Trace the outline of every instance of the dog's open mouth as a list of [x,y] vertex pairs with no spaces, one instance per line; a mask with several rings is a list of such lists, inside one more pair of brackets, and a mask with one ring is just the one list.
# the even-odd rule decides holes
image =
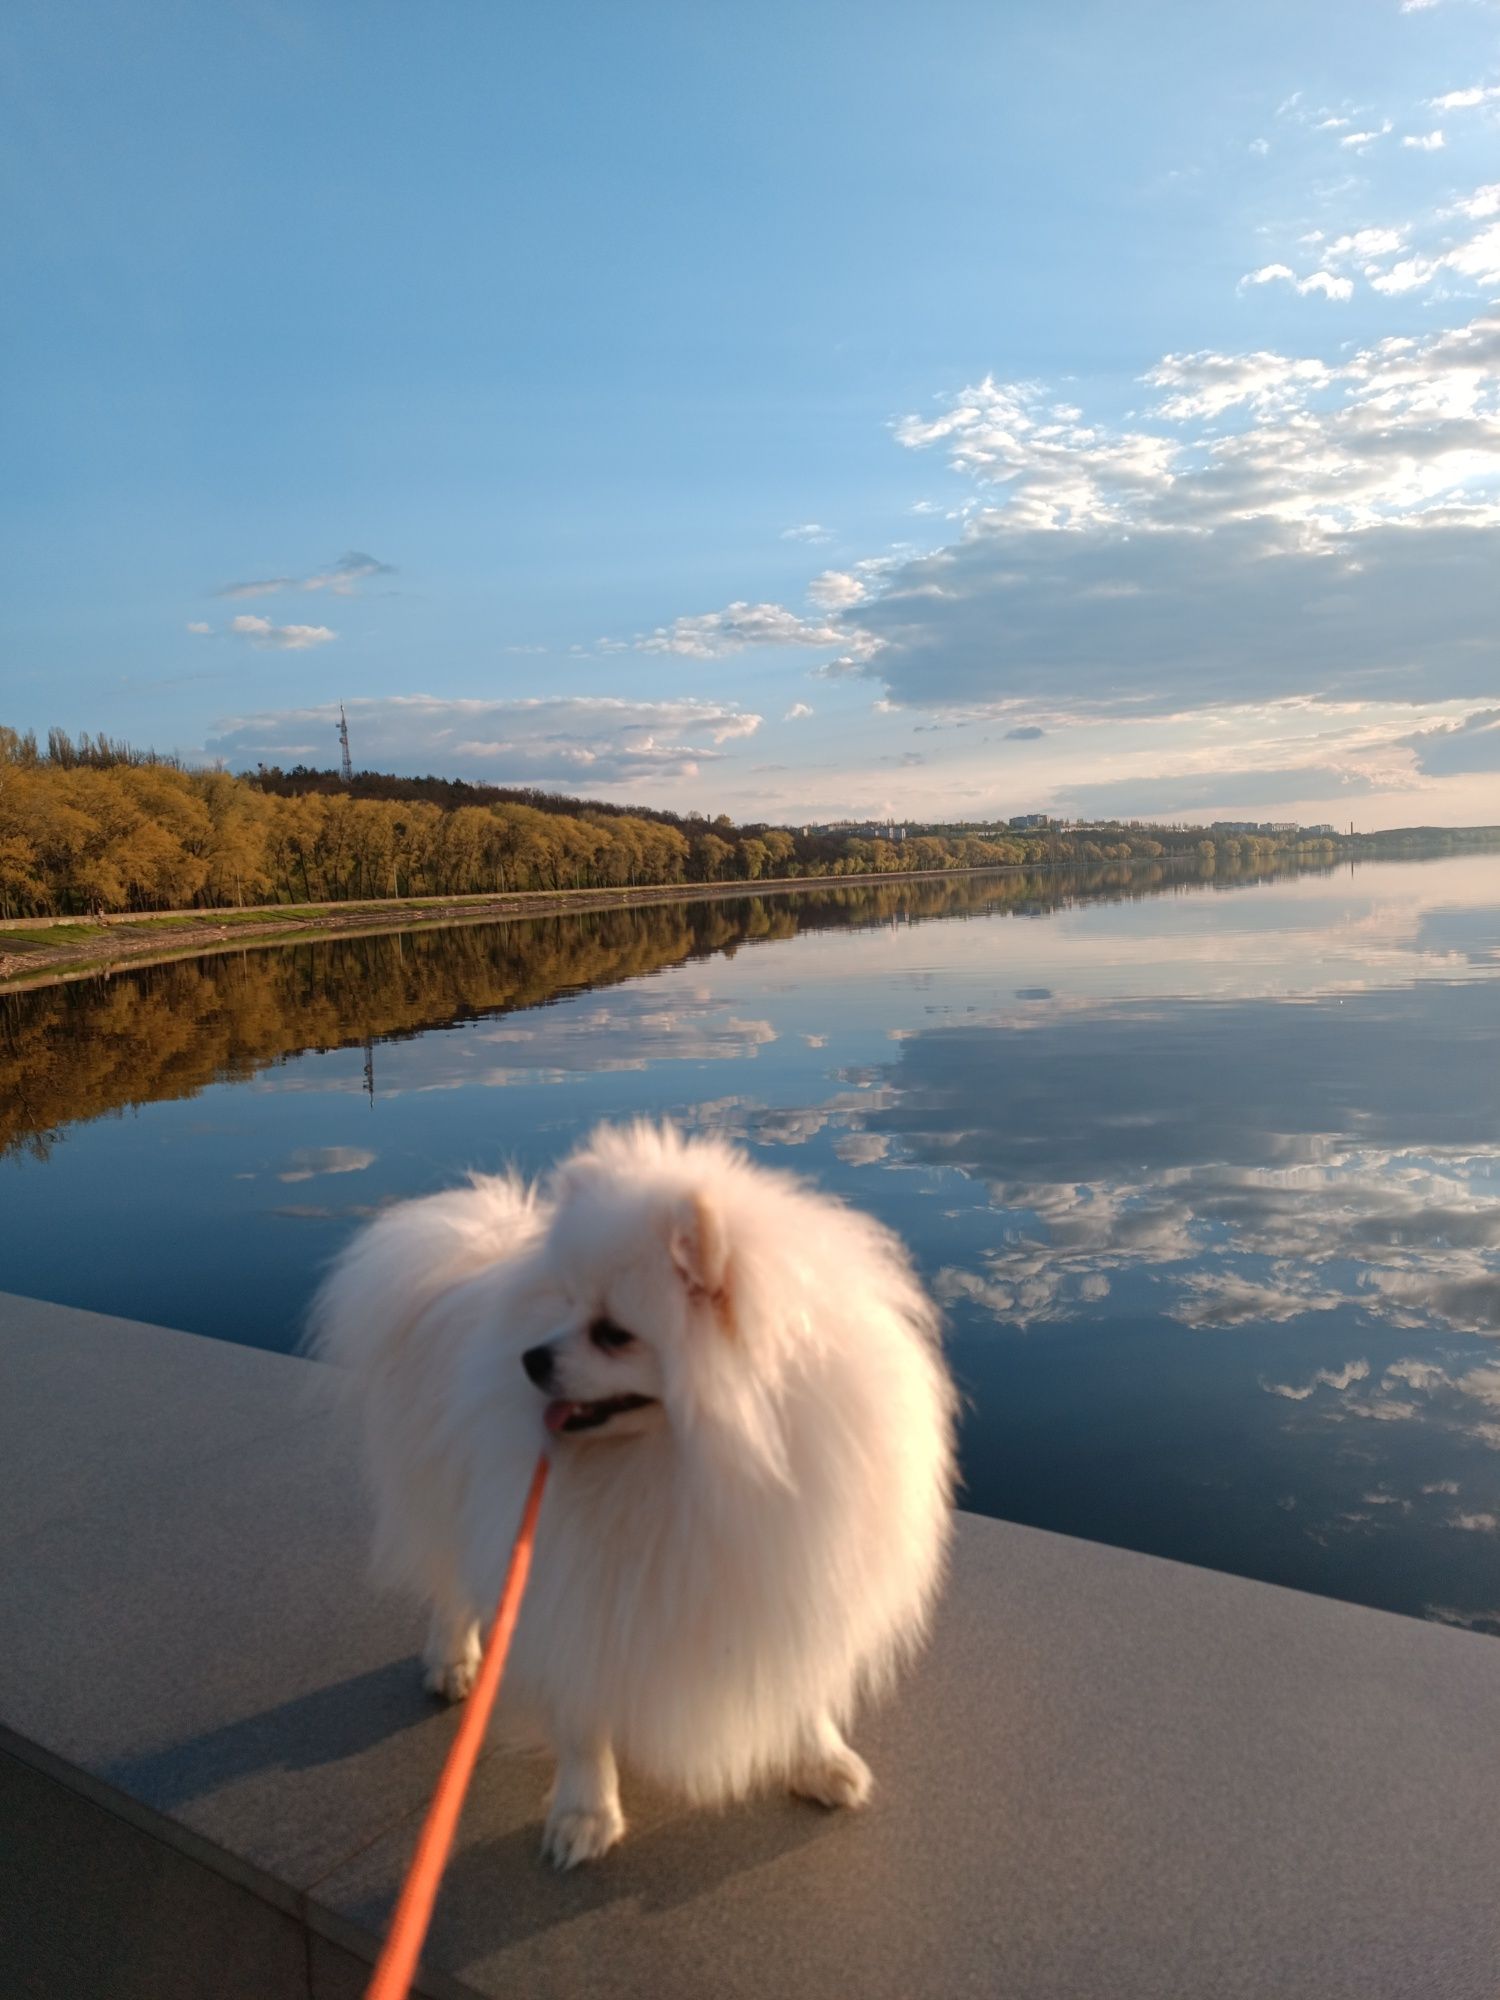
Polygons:
[[555,1400],[548,1404],[544,1412],[544,1422],[548,1431],[554,1434],[572,1434],[595,1430],[605,1425],[614,1417],[626,1412],[651,1406],[656,1399],[639,1394],[624,1394],[591,1402]]

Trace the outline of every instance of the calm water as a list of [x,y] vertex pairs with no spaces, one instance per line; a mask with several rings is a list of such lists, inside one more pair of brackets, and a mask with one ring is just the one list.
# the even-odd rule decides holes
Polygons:
[[1500,856],[1480,856],[1252,881],[1102,876],[1066,883],[996,877],[449,930],[222,956],[0,1002],[1,1287],[274,1347],[291,1347],[319,1268],[364,1215],[473,1167],[544,1166],[596,1119],[651,1112],[723,1131],[870,1207],[907,1237],[949,1313],[953,1362],[971,1400],[964,1445],[968,1505],[998,1515],[1500,1633]]

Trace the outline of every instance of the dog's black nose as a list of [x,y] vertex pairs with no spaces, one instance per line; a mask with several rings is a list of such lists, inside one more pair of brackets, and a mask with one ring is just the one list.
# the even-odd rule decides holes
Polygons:
[[529,1378],[536,1387],[545,1390],[550,1386],[555,1368],[555,1358],[553,1350],[549,1345],[542,1344],[527,1351],[522,1355],[522,1365]]

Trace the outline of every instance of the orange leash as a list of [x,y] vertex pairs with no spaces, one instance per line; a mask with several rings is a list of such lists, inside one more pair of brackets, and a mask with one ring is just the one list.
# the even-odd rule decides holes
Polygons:
[[531,1565],[537,1519],[549,1465],[545,1452],[538,1459],[481,1667],[441,1773],[366,2000],[405,2000],[420,1956],[466,1794],[498,1690]]

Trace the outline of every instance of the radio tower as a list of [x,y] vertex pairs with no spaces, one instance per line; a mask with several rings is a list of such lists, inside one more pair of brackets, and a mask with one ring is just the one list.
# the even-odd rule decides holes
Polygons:
[[341,745],[341,778],[346,785],[352,782],[353,770],[350,752],[349,735],[344,710],[341,703],[338,734]]

